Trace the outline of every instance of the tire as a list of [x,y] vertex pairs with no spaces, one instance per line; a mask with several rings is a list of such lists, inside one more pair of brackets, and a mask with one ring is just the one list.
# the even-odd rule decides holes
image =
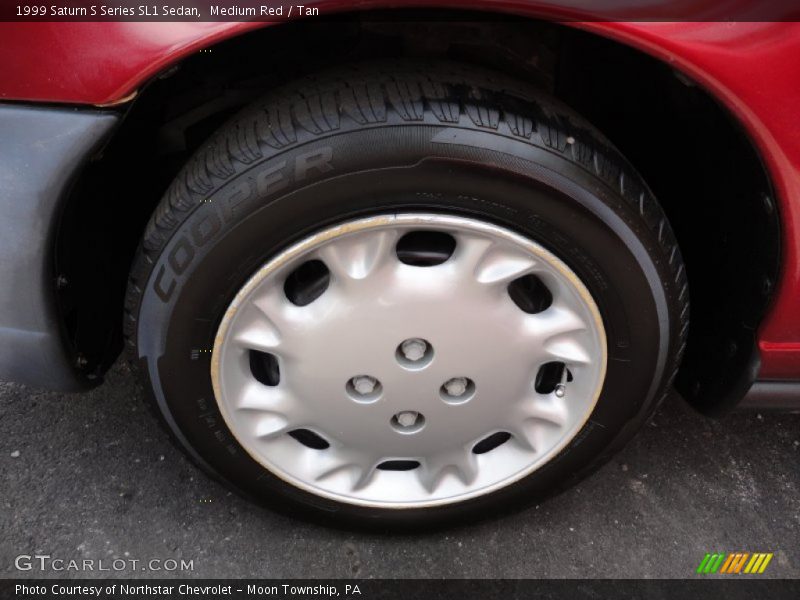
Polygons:
[[[354,65],[300,80],[268,94],[239,114],[202,146],[175,179],[147,226],[130,278],[124,319],[128,347],[153,392],[154,400],[175,438],[199,465],[243,494],[290,514],[353,527],[429,526],[481,518],[530,504],[569,486],[602,464],[629,440],[664,398],[679,366],[688,327],[688,288],[681,255],[667,219],[642,178],[598,131],[558,101],[522,83],[480,69],[449,63],[386,62]],[[210,373],[215,337],[231,302],[250,277],[274,256],[316,232],[346,220],[398,213],[423,212],[463,217],[500,227],[540,244],[572,270],[594,299],[606,331],[607,368],[598,400],[580,429],[556,455],[519,480],[462,501],[402,510],[343,502],[293,486],[254,459],[231,430],[216,400]]]

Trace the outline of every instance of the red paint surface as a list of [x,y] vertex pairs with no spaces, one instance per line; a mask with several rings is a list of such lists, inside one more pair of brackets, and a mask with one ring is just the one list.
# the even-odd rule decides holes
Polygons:
[[[800,378],[800,184],[800,22],[610,22],[596,21],[571,24],[637,47],[675,66],[699,82],[735,115],[759,149],[773,180],[783,225],[783,267],[776,297],[759,334],[763,363],[761,378]],[[269,23],[203,22],[167,23],[126,22],[116,23],[0,23],[0,99],[83,104],[107,104],[126,97],[155,74],[199,49]],[[585,19],[596,15],[564,10],[545,0],[478,0],[470,6],[534,17]],[[320,6],[323,14],[353,9],[354,3],[343,0],[309,0],[306,4]],[[413,3],[418,6],[464,6],[452,0],[422,0]],[[358,1],[359,9],[397,5],[391,0]],[[706,3],[694,2],[697,18],[708,18]],[[614,17],[613,11],[602,16]]]

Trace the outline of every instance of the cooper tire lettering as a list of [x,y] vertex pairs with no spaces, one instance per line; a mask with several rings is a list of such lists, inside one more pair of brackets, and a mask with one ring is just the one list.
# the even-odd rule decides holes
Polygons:
[[181,276],[191,262],[195,255],[195,251],[190,242],[185,236],[181,236],[169,255],[169,264],[173,272],[177,276]]
[[164,265],[161,265],[155,278],[153,288],[159,298],[165,303],[169,301],[175,289],[176,285],[175,279],[170,279],[169,284],[165,290],[161,282],[166,274],[166,269]]
[[258,193],[264,196],[281,191],[286,188],[289,184],[281,171],[288,164],[283,160],[263,171],[256,176],[256,186]]
[[322,173],[330,172],[334,169],[331,163],[333,151],[331,147],[325,147],[305,154],[299,155],[295,161],[295,181],[303,181],[311,170],[316,170]]
[[210,211],[201,220],[193,225],[191,230],[192,234],[192,241],[196,247],[202,246],[216,235],[220,231],[222,224],[216,212]]
[[247,179],[234,184],[235,186],[233,190],[223,202],[226,221],[231,221],[236,214],[239,208],[247,204],[252,194],[251,187]]

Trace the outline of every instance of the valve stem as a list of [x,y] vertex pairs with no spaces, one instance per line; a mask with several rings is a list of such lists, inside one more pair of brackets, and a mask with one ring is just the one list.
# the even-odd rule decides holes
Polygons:
[[561,380],[555,387],[554,392],[556,397],[561,398],[565,397],[566,393],[566,385],[568,378],[569,373],[565,364],[562,368]]

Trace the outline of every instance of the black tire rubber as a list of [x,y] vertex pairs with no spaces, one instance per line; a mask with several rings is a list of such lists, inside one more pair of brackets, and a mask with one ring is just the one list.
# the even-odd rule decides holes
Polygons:
[[[246,494],[292,514],[350,526],[427,526],[480,518],[534,502],[574,482],[603,463],[633,435],[664,398],[678,367],[688,326],[688,287],[680,252],[668,222],[655,198],[637,173],[598,131],[556,100],[524,84],[481,69],[446,63],[387,62],[355,65],[300,80],[268,94],[234,118],[201,147],[171,185],[147,227],[130,277],[125,314],[127,345],[149,383],[166,424],[186,451],[204,468]],[[607,329],[609,361],[603,392],[590,419],[571,443],[554,459],[524,479],[491,494],[457,504],[427,509],[388,510],[345,505],[301,491],[269,473],[244,451],[226,427],[216,406],[210,379],[210,352],[218,324],[233,296],[254,271],[278,251],[314,231],[348,218],[397,211],[422,210],[464,215],[497,223],[538,241],[566,262],[582,279],[600,308]]]

